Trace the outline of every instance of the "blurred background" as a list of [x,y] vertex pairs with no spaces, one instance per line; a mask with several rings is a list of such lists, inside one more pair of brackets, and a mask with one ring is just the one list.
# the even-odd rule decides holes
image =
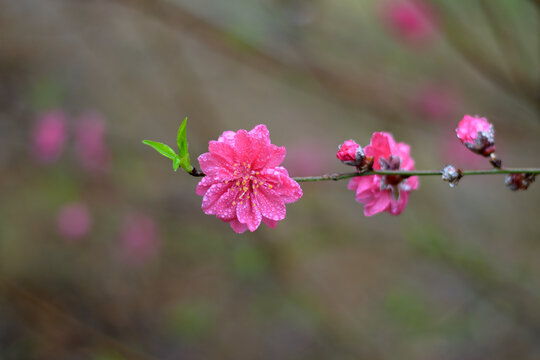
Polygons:
[[464,114],[487,116],[497,130],[497,154],[511,167],[540,167],[540,2],[536,0],[341,0],[0,0],[0,359],[236,359],[540,359],[540,183],[526,191],[513,193],[504,187],[504,176],[466,177],[455,190],[436,178],[421,178],[420,189],[410,195],[408,207],[399,218],[384,213],[367,219],[346,182],[304,183],[302,200],[287,207],[287,217],[274,231],[263,225],[255,233],[235,234],[227,224],[203,213],[195,189],[198,179],[172,171],[170,162],[140,142],[145,138],[175,144],[177,127],[185,116],[189,116],[188,135],[192,157],[207,151],[208,142],[226,130],[249,129],[262,122],[268,126],[274,144],[287,146],[286,166],[294,177],[350,170],[335,158],[337,145],[350,138],[366,146],[373,131],[389,131],[396,139],[410,144],[417,169],[440,169],[449,162],[463,169],[489,168],[489,164],[460,145],[453,130]]

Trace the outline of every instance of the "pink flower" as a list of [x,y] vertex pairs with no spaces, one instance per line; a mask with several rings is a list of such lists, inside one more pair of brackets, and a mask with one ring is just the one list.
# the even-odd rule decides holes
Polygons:
[[109,150],[105,142],[105,122],[102,116],[97,113],[85,113],[79,120],[76,125],[75,132],[75,144],[76,152],[79,162],[85,170],[90,172],[97,171],[102,171],[106,169],[110,158]]
[[203,196],[202,209],[206,214],[215,215],[220,219],[229,223],[233,230],[238,233],[244,232],[248,229],[253,232],[260,226],[261,221],[273,229],[277,222],[284,219],[286,214],[285,204],[297,201],[302,195],[302,191],[298,183],[289,177],[287,170],[280,166],[286,154],[286,148],[271,144],[268,130],[265,125],[257,125],[252,131],[241,130],[237,132],[227,131],[216,141],[209,141],[209,152],[200,155],[198,159],[202,170],[206,175],[199,183],[196,190],[197,194]]
[[63,206],[60,210],[57,216],[57,224],[58,232],[65,238],[76,240],[86,236],[90,229],[92,221],[91,216],[86,206],[81,203],[71,203]]
[[425,2],[421,0],[406,1],[400,0],[393,0],[386,3],[383,9],[383,16],[387,26],[395,33],[405,41],[415,45],[424,44],[433,38],[434,32],[434,26],[436,22],[435,15],[431,8]]
[[[365,216],[372,216],[380,212],[387,211],[393,215],[399,215],[404,209],[407,203],[409,192],[418,188],[418,176],[406,178],[394,175],[383,176],[379,175],[371,175],[352,178],[348,185],[348,189],[356,191],[356,200],[361,203],[365,204],[364,209]],[[373,166],[374,170],[414,170],[414,162],[410,155],[410,147],[404,143],[395,143],[393,138],[389,133],[381,132],[377,132],[373,134],[369,145],[364,148],[365,153],[367,157],[373,157],[374,161]]]
[[339,160],[348,165],[353,166],[360,166],[364,163],[365,159],[365,155],[363,150],[359,144],[352,140],[347,140],[340,146],[338,151],[336,155]]
[[126,216],[123,223],[121,235],[121,241],[123,253],[129,260],[139,263],[147,261],[156,255],[159,249],[158,230],[157,225],[153,219],[145,215],[137,213],[133,213]]
[[61,154],[67,138],[66,117],[63,111],[59,110],[53,110],[48,112],[47,112],[38,117],[34,126],[32,136],[32,145],[35,158],[42,163],[51,163],[57,160]]
[[476,153],[487,157],[494,153],[495,149],[495,134],[493,126],[488,122],[486,118],[482,118],[478,116],[465,115],[458,125],[456,130],[457,136],[464,145],[470,150]]

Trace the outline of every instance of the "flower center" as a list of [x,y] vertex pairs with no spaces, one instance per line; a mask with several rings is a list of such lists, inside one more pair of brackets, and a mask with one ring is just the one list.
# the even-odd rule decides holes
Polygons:
[[[233,205],[239,204],[243,204],[244,200],[250,199],[252,195],[256,196],[258,193],[258,189],[262,186],[267,189],[272,189],[273,185],[264,180],[260,175],[260,171],[256,170],[252,170],[252,165],[244,162],[240,164],[236,163],[233,165],[235,169],[233,173],[234,177],[233,184],[228,191],[233,191],[237,193],[236,199],[233,203]],[[257,203],[253,203],[255,208],[257,207]],[[226,181],[227,184],[230,181]]]

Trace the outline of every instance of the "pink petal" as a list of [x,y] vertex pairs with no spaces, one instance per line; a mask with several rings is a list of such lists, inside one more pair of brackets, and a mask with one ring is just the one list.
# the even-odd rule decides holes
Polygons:
[[262,221],[268,226],[273,229],[274,228],[277,226],[278,222],[278,221],[267,219],[269,218],[263,217]]
[[234,219],[229,222],[229,223],[231,227],[235,232],[239,234],[243,233],[248,230],[248,226],[245,224],[241,223],[236,219]]
[[199,163],[202,171],[208,176],[219,177],[225,180],[230,180],[233,176],[234,169],[231,163],[227,160],[220,156],[210,153],[202,153],[198,158]]
[[301,188],[299,184],[290,177],[286,169],[282,167],[275,167],[277,168],[264,170],[260,177],[265,181],[273,186],[273,190],[281,199],[285,203],[291,203],[296,201],[302,197],[303,193]]
[[280,165],[283,161],[286,155],[286,147],[279,147],[275,145],[266,145],[264,146],[257,140],[256,145],[257,156],[253,162],[253,169],[273,168]]
[[210,187],[215,184],[222,181],[210,176],[204,176],[200,181],[197,186],[196,190],[196,194],[202,196],[204,196]]
[[232,166],[236,159],[236,152],[232,144],[227,142],[211,141],[209,143],[209,152],[213,155],[220,158],[224,161],[228,163]]
[[235,189],[231,187],[228,191],[223,194],[215,203],[213,206],[213,213],[219,218],[226,221],[229,221],[236,218],[236,206],[237,198],[240,192],[240,189]]
[[261,213],[257,207],[253,206],[253,202],[252,199],[245,199],[237,204],[236,210],[238,221],[247,225],[249,230],[252,232],[256,230],[259,226],[262,220],[262,216]]
[[408,199],[408,192],[402,191],[401,193],[400,191],[400,196],[398,201],[392,198],[391,205],[389,209],[389,213],[393,215],[399,215],[405,209]]
[[255,126],[250,132],[249,130],[249,135],[257,139],[262,140],[264,144],[269,144],[271,143],[269,134],[269,130],[267,128],[264,124],[262,124]]
[[245,163],[251,164],[251,160],[255,158],[256,154],[253,154],[252,142],[251,138],[246,130],[239,130],[236,134],[234,140],[234,146],[236,154],[236,161],[240,163]]
[[389,207],[391,200],[391,195],[389,191],[382,191],[377,195],[373,201],[369,203],[364,206],[364,215],[368,217],[384,211]]
[[203,198],[202,207],[203,211],[207,214],[215,214],[220,209],[216,209],[214,205],[223,195],[227,193],[229,189],[233,185],[222,183],[217,183],[212,185],[205,194]]
[[410,190],[415,190],[418,188],[419,184],[419,180],[417,176],[415,176],[408,178],[406,181],[407,184],[410,188]]
[[234,137],[236,133],[237,132],[231,131],[224,131],[220,137],[218,139],[219,142],[224,142],[233,143],[234,141]]
[[284,201],[281,198],[274,190],[269,189],[265,189],[261,187],[256,197],[259,208],[263,216],[271,220],[279,221],[284,219],[286,215],[286,209]]

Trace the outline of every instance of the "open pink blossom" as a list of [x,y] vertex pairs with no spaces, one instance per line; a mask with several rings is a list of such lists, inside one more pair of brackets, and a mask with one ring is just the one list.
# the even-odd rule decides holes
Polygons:
[[412,45],[422,45],[427,43],[433,38],[434,32],[434,26],[436,22],[435,15],[433,11],[426,2],[419,0],[388,0],[383,9],[383,17],[387,27],[404,41]]
[[32,132],[32,150],[37,161],[43,163],[51,163],[57,160],[61,154],[67,138],[67,133],[66,116],[64,112],[60,110],[52,110],[40,115],[37,119]]
[[57,218],[57,227],[60,234],[67,239],[76,240],[83,238],[90,230],[92,223],[92,219],[89,211],[85,204],[81,203],[71,203],[63,206],[58,213]]
[[[386,211],[393,215],[399,215],[404,209],[408,200],[409,192],[418,188],[418,176],[403,178],[402,176],[392,175],[383,176],[379,175],[353,177],[347,187],[356,192],[356,200],[364,204],[364,212],[365,216],[372,216],[380,212]],[[373,134],[369,145],[364,148],[365,153],[367,157],[373,157],[373,169],[378,170],[414,170],[414,161],[410,156],[410,146],[404,143],[396,143],[391,134],[383,132],[377,132]]]
[[286,148],[271,144],[268,130],[265,125],[257,125],[252,131],[241,130],[237,132],[227,131],[216,141],[209,141],[209,152],[200,155],[198,159],[202,170],[206,175],[199,183],[196,190],[197,194],[203,196],[202,209],[206,214],[215,215],[220,219],[229,223],[233,230],[239,234],[248,230],[255,231],[262,222],[273,228],[279,221],[284,219],[286,214],[285,204],[297,201],[302,195],[302,191],[298,183],[289,177],[287,170],[280,166],[286,154]]
[[470,150],[478,154],[485,156],[490,156],[495,150],[495,134],[493,125],[488,122],[486,118],[475,116],[465,115],[458,125],[456,130],[457,136],[464,145]]
[[76,152],[79,162],[86,171],[93,172],[106,170],[110,159],[110,153],[105,141],[105,120],[99,113],[89,112],[82,115],[76,124],[75,131],[75,146]]

